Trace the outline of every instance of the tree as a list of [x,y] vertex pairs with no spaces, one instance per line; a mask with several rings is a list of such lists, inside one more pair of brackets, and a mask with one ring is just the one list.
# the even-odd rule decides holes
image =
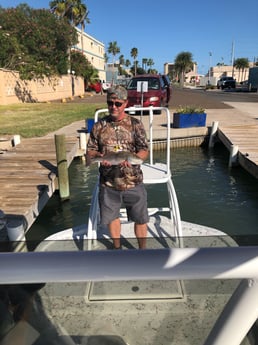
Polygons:
[[249,62],[247,58],[239,58],[234,61],[234,67],[239,70],[239,74],[241,70],[242,71],[241,78],[240,82],[244,80],[243,77],[243,76],[245,69],[249,68]]
[[86,6],[82,7],[81,8],[81,12],[80,16],[79,23],[81,26],[81,42],[82,52],[84,52],[83,35],[83,34],[85,30],[85,24],[90,24],[90,20],[88,16],[89,15],[89,11],[88,11]]
[[0,55],[0,66],[1,68],[12,69],[16,69],[18,64],[22,62],[22,59],[23,53],[19,44],[16,37],[14,35],[10,35],[10,33],[4,29],[0,29],[0,40],[1,44]]
[[92,65],[87,59],[83,53],[79,51],[71,51],[71,67],[74,72],[76,76],[80,76],[84,78],[85,88],[86,90],[88,86],[88,85],[96,83],[96,81],[100,79],[99,78],[98,70],[92,66]]
[[147,68],[146,68],[148,60],[147,58],[142,58],[142,68],[146,71]]
[[130,60],[128,59],[126,59],[124,64],[127,69],[127,70],[124,71],[126,76],[129,76],[128,72],[128,68],[131,64]]
[[25,3],[14,8],[0,9],[1,35],[4,39],[1,43],[0,67],[5,67],[19,72],[22,79],[42,78],[44,76],[49,76],[67,73],[67,51],[70,46],[76,44],[77,40],[77,34],[75,29],[71,29],[70,24],[63,20],[57,20],[54,14],[47,10],[43,9],[32,9]]
[[86,5],[81,2],[81,0],[52,0],[54,1],[50,1],[49,5],[53,13],[59,18],[66,18],[71,25],[75,27],[79,26],[80,24],[81,28],[81,41],[82,51],[84,50],[83,43],[83,33],[85,29],[85,24],[89,24],[90,23],[90,19],[88,18],[89,12],[87,9]]
[[119,75],[123,75],[124,74],[123,69],[124,64],[125,62],[124,55],[120,55],[119,58],[119,64],[118,68],[119,72]]
[[50,1],[49,5],[52,12],[60,19],[60,18],[64,18],[73,26],[77,26],[83,22],[81,21],[90,21],[87,17],[88,13],[86,5],[81,2],[81,0],[52,0],[54,1]]
[[124,55],[120,55],[119,58],[119,63],[122,67],[125,63]]
[[112,76],[112,85],[114,81],[114,69],[115,61],[115,57],[119,52],[120,54],[120,48],[118,46],[116,41],[112,41],[114,42],[109,42],[108,49],[108,53],[113,55],[113,61],[112,65],[113,63]]
[[[72,69],[75,73],[75,75],[80,76],[84,78],[88,78],[90,74],[92,74],[91,72],[94,68],[91,64],[87,59],[83,53],[79,51],[71,51],[71,67]],[[98,74],[97,77],[98,79]]]
[[134,60],[134,74],[135,76],[137,72],[137,68],[136,59],[138,55],[138,49],[136,48],[132,48],[130,53]]
[[[73,27],[78,27],[76,26],[81,25],[81,41],[82,51],[84,50],[83,43],[83,33],[85,26],[85,22],[90,23],[88,16],[88,11],[86,5],[81,2],[81,0],[54,0],[49,3],[51,10],[57,17],[57,18],[67,20],[69,24]],[[72,71],[71,66],[71,45],[68,49],[68,70]]]
[[185,78],[185,74],[193,69],[193,58],[192,53],[183,51],[176,56],[175,63],[175,68],[180,76],[180,83],[181,87],[183,87]]
[[148,73],[154,73],[154,69],[153,71],[152,67],[154,64],[154,63],[153,59],[149,58],[147,61],[147,66],[149,66]]

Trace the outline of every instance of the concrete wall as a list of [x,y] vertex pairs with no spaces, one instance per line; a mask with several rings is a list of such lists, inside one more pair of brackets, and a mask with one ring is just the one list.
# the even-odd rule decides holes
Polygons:
[[74,96],[79,96],[84,94],[84,83],[83,78],[66,75],[59,78],[54,78],[50,79],[46,78],[41,80],[28,81],[24,81],[19,78],[19,73],[10,71],[8,70],[0,69],[0,105],[12,104],[30,102],[44,102],[53,100],[66,98]]

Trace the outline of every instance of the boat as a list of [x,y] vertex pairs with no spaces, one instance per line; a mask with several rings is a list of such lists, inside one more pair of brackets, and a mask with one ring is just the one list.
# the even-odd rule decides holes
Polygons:
[[[141,165],[145,185],[164,185],[164,189],[167,196],[167,201],[165,206],[148,208],[150,219],[148,226],[148,242],[153,241],[153,239],[164,239],[169,239],[175,241],[174,245],[178,247],[184,247],[183,238],[200,237],[227,237],[230,245],[234,245],[236,243],[223,232],[216,229],[201,225],[182,221],[181,218],[176,192],[174,187],[170,165],[170,130],[171,116],[168,108],[164,107],[139,107],[135,108],[131,107],[126,110],[128,113],[146,111],[148,108],[149,116],[148,115],[149,123],[146,131],[149,143],[149,161],[145,162]],[[102,239],[106,240],[105,242],[107,248],[111,247],[111,243],[108,231],[106,227],[99,224],[98,188],[98,179],[97,177],[95,186],[93,190],[89,214],[88,223],[75,227],[61,231],[46,238],[45,243],[40,244],[40,247],[44,246],[49,241],[76,239],[80,238],[85,240],[89,249],[104,248]],[[165,162],[155,161],[154,157],[155,145],[154,124],[155,120],[154,112],[164,112],[166,121],[163,126],[166,128],[166,133],[163,139],[166,152],[166,158]],[[120,217],[122,228],[121,235],[122,239],[128,239],[132,242],[134,238],[133,222],[127,221],[126,209],[120,209]],[[100,109],[95,112],[94,122],[98,121],[100,117],[108,113],[108,109]],[[137,248],[135,240],[135,244],[128,244],[128,248]],[[170,244],[161,243],[160,248],[164,247],[170,247]]]
[[[34,252],[22,253],[1,253],[0,283],[14,286],[17,296],[28,303],[26,317],[11,324],[12,317],[7,318],[8,331],[0,337],[0,345],[17,343],[17,337],[23,333],[26,345],[41,343],[76,344],[173,345],[201,345],[251,345],[255,332],[250,332],[254,327],[258,315],[257,304],[258,288],[257,280],[258,254],[258,247],[239,247],[234,239],[217,229],[182,221],[170,167],[170,114],[168,109],[150,107],[148,135],[150,150],[149,162],[142,164],[145,184],[163,184],[167,191],[167,204],[161,207],[149,208],[150,221],[148,227],[147,250],[137,250],[137,242],[134,236],[132,223],[127,220],[124,209],[121,209],[122,235],[123,250],[108,250],[112,243],[107,228],[99,225],[98,188],[98,180],[93,191],[88,223],[62,231],[48,237],[38,245]],[[154,162],[153,114],[157,109],[166,114],[166,163]],[[95,121],[106,112],[107,108],[96,111]]]

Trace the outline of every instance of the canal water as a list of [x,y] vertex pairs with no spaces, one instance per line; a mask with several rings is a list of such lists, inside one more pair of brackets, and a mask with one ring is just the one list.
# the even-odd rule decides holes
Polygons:
[[[241,243],[256,244],[258,235],[258,181],[240,167],[228,169],[229,154],[223,145],[217,145],[211,151],[206,148],[177,148],[171,150],[171,168],[174,184],[178,199],[182,220],[216,228],[228,234],[242,239]],[[28,232],[26,239],[40,241],[48,236],[61,230],[87,222],[88,215],[91,199],[91,194],[96,181],[97,173],[97,165],[86,168],[84,162],[77,158],[69,168],[70,188],[70,199],[64,202],[60,201],[58,194],[54,195],[45,207],[36,221]],[[153,186],[147,186],[149,206],[163,206],[162,201],[167,197],[165,192],[160,185]],[[165,158],[165,151],[157,151],[154,158],[163,162]]]

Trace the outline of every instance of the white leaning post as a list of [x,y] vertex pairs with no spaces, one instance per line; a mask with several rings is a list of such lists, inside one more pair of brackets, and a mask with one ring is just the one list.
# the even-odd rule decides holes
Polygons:
[[231,167],[238,164],[238,153],[239,149],[237,145],[231,145],[230,150],[229,167]]
[[80,131],[79,140],[80,149],[84,151],[85,152],[86,152],[87,144],[86,133],[82,132],[81,133]]
[[212,148],[214,146],[215,138],[217,133],[218,127],[218,121],[216,121],[212,123],[211,134],[210,133],[209,144],[209,148]]
[[219,345],[223,344],[240,345],[246,335],[253,325],[258,316],[258,307],[257,303],[258,299],[258,280],[252,279],[246,279],[241,281],[241,282],[227,304],[209,335],[204,345]]

